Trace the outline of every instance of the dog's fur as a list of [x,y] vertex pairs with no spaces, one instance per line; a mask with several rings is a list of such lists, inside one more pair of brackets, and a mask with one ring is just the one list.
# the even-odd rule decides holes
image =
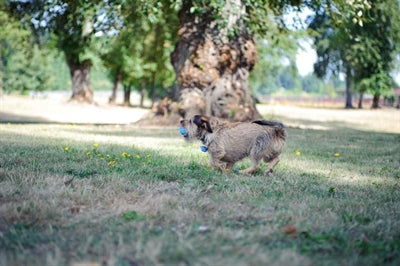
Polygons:
[[227,173],[232,169],[235,163],[249,156],[253,164],[247,169],[240,173],[251,174],[255,172],[259,169],[260,162],[262,159],[269,164],[265,172],[265,176],[273,172],[273,168],[279,161],[279,157],[285,145],[287,135],[283,123],[260,120],[251,122],[243,122],[231,123],[217,118],[198,115],[195,115],[191,120],[180,120],[181,126],[186,129],[185,140],[199,139],[206,146],[210,155],[210,161],[212,166],[221,170],[222,172]]

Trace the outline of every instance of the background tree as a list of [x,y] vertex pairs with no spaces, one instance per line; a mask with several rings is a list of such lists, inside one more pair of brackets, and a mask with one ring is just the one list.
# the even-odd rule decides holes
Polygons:
[[[354,45],[355,55],[354,67],[355,75],[355,82],[361,96],[366,91],[373,95],[373,99],[372,108],[379,108],[379,97],[385,94],[395,87],[395,83],[390,74],[395,68],[397,61],[396,57],[400,52],[400,17],[397,15],[400,14],[400,2],[396,0],[390,0],[386,1],[381,0],[371,1],[371,8],[364,10],[366,18],[361,26],[359,23],[354,34],[357,44]],[[362,98],[360,97],[359,107],[362,107]]]
[[[115,36],[110,37],[111,41],[102,50],[102,58],[106,65],[111,69],[115,80],[114,85],[113,93],[110,100],[115,101],[116,90],[118,82],[123,82],[127,97],[131,88],[135,88],[139,90],[141,95],[140,106],[143,107],[143,102],[144,98],[147,94],[149,88],[153,105],[156,97],[157,87],[170,87],[174,81],[174,74],[169,59],[169,55],[173,48],[173,44],[176,40],[176,34],[174,29],[178,29],[178,22],[177,13],[172,7],[169,1],[161,1],[157,2],[152,5],[148,3],[138,5],[136,1],[126,1],[118,10],[119,26],[116,30]],[[125,99],[124,103],[129,103],[129,99]]]
[[93,102],[93,93],[90,82],[90,71],[92,64],[88,52],[90,48],[94,34],[99,31],[104,27],[104,23],[111,23],[115,21],[111,17],[107,17],[108,14],[114,14],[107,11],[112,7],[113,1],[104,1],[98,0],[92,1],[86,0],[82,1],[66,0],[31,0],[25,1],[11,0],[8,4],[8,11],[29,24],[35,33],[36,39],[39,42],[45,39],[51,38],[56,45],[56,48],[63,52],[69,69],[72,83],[72,94],[71,99],[83,102]]
[[268,20],[268,33],[257,37],[256,42],[258,55],[258,59],[253,70],[250,75],[250,83],[253,93],[270,95],[283,87],[280,76],[284,71],[289,70],[288,75],[292,75],[294,80],[298,73],[297,68],[295,65],[297,51],[301,45],[301,41],[305,34],[304,30],[285,30],[280,24],[276,22],[277,18],[273,16],[267,18]]
[[[317,75],[322,76],[333,74],[345,73],[346,79],[346,108],[352,108],[351,88],[358,88],[362,96],[365,90],[371,92],[374,96],[373,107],[377,107],[380,95],[391,88],[393,83],[390,77],[390,73],[394,66],[395,56],[399,51],[399,19],[398,15],[400,11],[398,0],[383,1],[359,2],[354,11],[345,5],[324,0],[317,10],[309,27],[316,31],[314,38],[318,59],[315,65],[315,71]],[[359,107],[361,107],[362,99],[360,99]]]
[[180,12],[180,28],[178,33],[179,39],[171,58],[176,74],[181,96],[181,112],[186,118],[196,114],[203,114],[226,118],[237,121],[243,121],[261,117],[256,109],[254,100],[248,82],[249,73],[253,68],[257,58],[257,52],[253,38],[243,19],[247,14],[245,5],[240,1],[228,1],[223,5],[217,1],[185,1]]
[[[274,16],[276,23],[286,28],[282,15],[286,12],[308,6],[316,9],[321,8],[320,1],[270,0],[272,1],[238,0],[222,1],[213,0],[209,1],[197,0],[183,2],[180,14],[180,28],[178,32],[179,40],[171,58],[176,72],[181,98],[182,113],[186,116],[190,116],[195,113],[201,113],[228,118],[235,121],[251,120],[259,117],[248,82],[249,73],[253,68],[257,59],[257,52],[253,37],[257,35],[264,36],[269,34],[270,26],[268,18]],[[363,7],[366,1],[354,1],[350,3],[338,0],[332,2],[345,7],[346,15],[354,15],[358,6]]]
[[39,49],[37,45],[33,45],[30,31],[20,22],[15,20],[6,13],[3,6],[0,10],[0,96],[3,91],[3,87],[6,92],[17,91],[24,94],[30,91],[40,91],[49,89],[50,76],[48,72],[49,67],[47,63],[45,52],[49,52],[45,48]]
[[352,88],[353,76],[354,71],[352,66],[353,58],[351,47],[354,43],[354,36],[350,35],[350,27],[355,27],[353,22],[349,25],[343,23],[344,19],[352,15],[340,10],[338,10],[336,14],[333,10],[337,7],[328,1],[323,1],[320,6],[315,9],[315,14],[309,26],[309,28],[313,30],[314,41],[317,54],[317,60],[314,66],[314,71],[318,77],[323,77],[332,75],[337,76],[341,73],[345,73],[346,81],[346,99],[345,108],[353,108],[351,88]]

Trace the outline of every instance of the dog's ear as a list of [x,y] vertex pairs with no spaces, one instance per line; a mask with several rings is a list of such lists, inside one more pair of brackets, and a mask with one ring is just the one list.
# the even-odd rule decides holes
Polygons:
[[200,127],[205,128],[209,133],[213,133],[210,123],[210,118],[206,116],[196,115],[195,114],[193,121],[198,127]]

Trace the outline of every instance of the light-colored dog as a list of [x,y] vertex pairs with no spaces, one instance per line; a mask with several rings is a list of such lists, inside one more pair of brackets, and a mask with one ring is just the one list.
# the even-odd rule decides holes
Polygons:
[[203,142],[204,150],[209,150],[211,166],[221,169],[222,173],[228,173],[233,167],[235,163],[246,157],[250,157],[252,164],[249,168],[241,171],[241,173],[252,174],[258,170],[262,159],[269,164],[265,172],[265,176],[273,172],[273,168],[279,161],[279,157],[285,145],[287,135],[282,123],[266,121],[262,120],[250,122],[242,122],[232,123],[212,117],[196,115],[191,120],[181,120],[181,133],[186,140],[198,139]]

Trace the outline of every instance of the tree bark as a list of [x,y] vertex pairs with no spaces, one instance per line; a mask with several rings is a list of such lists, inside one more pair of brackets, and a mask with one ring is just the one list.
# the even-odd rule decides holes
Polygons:
[[131,87],[129,86],[125,86],[123,87],[124,89],[124,100],[123,105],[126,106],[130,106],[130,101]]
[[3,95],[3,72],[2,57],[0,53],[0,97],[4,96]]
[[151,107],[152,109],[154,105],[156,100],[155,86],[156,82],[156,72],[154,72],[152,73],[151,82]]
[[[227,13],[228,21],[226,27],[221,27],[213,18],[211,13],[200,16],[196,16],[190,12],[191,1],[185,1],[180,12],[180,28],[178,32],[179,40],[171,56],[171,61],[175,70],[180,93],[180,109],[179,113],[185,117],[190,117],[196,114],[202,114],[226,118],[232,121],[245,121],[262,118],[256,108],[254,99],[250,89],[248,80],[250,71],[252,70],[257,58],[256,46],[251,35],[241,19],[246,10],[240,0],[228,1],[223,11]],[[237,27],[236,35],[228,31]]]
[[352,109],[354,108],[352,102],[351,84],[351,70],[348,68],[346,72],[346,101],[345,108],[348,109]]
[[361,109],[363,108],[363,101],[364,91],[360,91],[359,100],[358,104],[358,108]]
[[117,95],[118,87],[122,78],[122,73],[120,69],[118,69],[115,76],[114,80],[114,84],[112,90],[112,94],[109,99],[109,103],[111,104],[115,104],[116,103],[116,99]]
[[144,106],[144,100],[146,92],[147,81],[146,78],[142,78],[141,82],[141,86],[140,101],[140,107],[143,108]]
[[78,63],[69,61],[67,62],[69,67],[72,83],[72,87],[73,93],[70,99],[79,102],[93,103],[93,92],[91,88],[90,82],[90,78],[91,60],[85,60],[81,63]]
[[372,107],[370,108],[376,109],[380,107],[379,104],[379,102],[380,94],[374,94],[373,98]]

